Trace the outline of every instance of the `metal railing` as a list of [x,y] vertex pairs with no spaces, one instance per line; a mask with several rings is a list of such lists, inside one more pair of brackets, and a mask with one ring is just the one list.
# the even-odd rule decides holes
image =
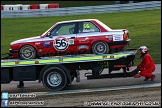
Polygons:
[[124,4],[106,5],[92,6],[76,7],[60,8],[46,9],[28,10],[15,10],[7,11],[1,10],[1,18],[12,18],[29,17],[34,17],[51,16],[65,16],[70,15],[87,14],[105,13],[118,12],[135,11],[146,10],[161,9],[161,1],[152,1],[150,2],[144,2],[132,3]]

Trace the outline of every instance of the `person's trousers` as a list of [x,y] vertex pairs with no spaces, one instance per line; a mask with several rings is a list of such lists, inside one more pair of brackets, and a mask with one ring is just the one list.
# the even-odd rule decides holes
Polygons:
[[148,68],[149,69],[142,70],[139,74],[142,76],[148,77],[148,78],[152,77],[153,73],[152,75],[152,69]]
[[24,85],[24,82],[23,81],[19,81],[19,85]]

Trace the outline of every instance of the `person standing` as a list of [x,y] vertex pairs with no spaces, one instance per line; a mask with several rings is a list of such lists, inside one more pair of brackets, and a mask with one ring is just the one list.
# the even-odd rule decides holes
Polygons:
[[19,81],[19,85],[16,86],[19,88],[23,88],[24,86],[24,82],[23,81]]

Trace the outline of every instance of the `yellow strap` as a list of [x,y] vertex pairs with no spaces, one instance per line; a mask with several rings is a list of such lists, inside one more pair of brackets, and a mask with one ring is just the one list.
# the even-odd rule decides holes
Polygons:
[[89,61],[102,60],[104,59],[105,60],[113,60],[118,59],[122,57],[125,57],[129,54],[106,54],[104,55],[98,55],[88,56],[84,56],[68,57],[63,57],[63,56],[59,58],[55,58],[41,59],[36,59],[26,60],[10,61],[2,61],[1,63],[1,67],[12,66],[27,65],[41,64],[56,63],[63,62],[61,63],[72,62]]

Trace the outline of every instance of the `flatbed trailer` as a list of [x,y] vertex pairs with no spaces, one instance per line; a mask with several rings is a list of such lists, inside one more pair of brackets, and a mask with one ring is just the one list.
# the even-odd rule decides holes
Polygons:
[[[75,56],[75,55],[58,56],[48,57],[43,57],[39,59],[22,60],[16,59],[7,59],[1,60],[1,84],[7,84],[11,82],[12,81],[34,81],[38,80],[39,83],[42,82],[45,88],[46,88],[51,91],[58,91],[63,89],[67,86],[71,85],[71,83],[74,79],[75,77],[77,82],[80,82],[80,70],[92,70],[92,72],[90,75],[86,74],[85,73],[85,77],[87,77],[87,80],[94,79],[108,78],[127,77],[131,77],[138,73],[138,69],[132,70],[131,72],[130,67],[133,66],[133,62],[135,58],[135,54],[137,50],[133,49],[129,50],[128,50],[117,53],[109,54],[102,54],[98,55],[92,54],[83,54]],[[106,68],[108,68],[108,73],[103,75],[102,71]],[[111,71],[118,71],[122,68],[123,71],[118,73],[114,73]]]

